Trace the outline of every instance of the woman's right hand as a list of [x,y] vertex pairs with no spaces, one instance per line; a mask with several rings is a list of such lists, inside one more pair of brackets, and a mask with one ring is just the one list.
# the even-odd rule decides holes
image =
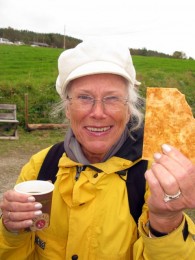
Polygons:
[[13,232],[19,232],[24,229],[29,227],[32,226],[33,222],[33,218],[42,214],[41,207],[42,209],[42,204],[35,201],[35,198],[32,196],[21,194],[13,190],[9,190],[3,194],[3,198],[1,202],[0,203],[0,207],[2,211],[2,220],[5,227],[8,231]]

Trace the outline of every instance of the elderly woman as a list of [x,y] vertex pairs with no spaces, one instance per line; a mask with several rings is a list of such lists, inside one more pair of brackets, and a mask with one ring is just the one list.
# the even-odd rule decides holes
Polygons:
[[[173,147],[166,144],[162,146],[162,153],[154,153],[154,161],[149,169],[149,162],[141,160],[143,137],[143,129],[140,98],[137,93],[135,71],[128,48],[115,44],[108,44],[104,42],[83,42],[73,49],[68,50],[62,53],[59,59],[59,74],[56,84],[57,90],[61,97],[63,106],[70,125],[63,144],[63,153],[59,161],[54,190],[50,226],[40,231],[27,232],[26,228],[30,227],[35,216],[42,214],[41,204],[36,202],[33,196],[20,194],[12,190],[5,193],[1,202],[2,216],[2,222],[0,228],[0,259],[39,259],[43,260],[60,259],[120,260],[133,259],[195,259],[195,226],[193,221],[182,211],[187,208],[195,208],[195,167],[186,157]],[[17,182],[37,179],[42,164],[50,149],[50,147],[34,155],[31,159],[23,168]],[[56,156],[54,152],[49,164],[53,164]],[[143,182],[145,173],[147,183]]]

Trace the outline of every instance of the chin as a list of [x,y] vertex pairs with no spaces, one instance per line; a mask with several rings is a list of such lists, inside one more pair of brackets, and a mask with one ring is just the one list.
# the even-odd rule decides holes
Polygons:
[[95,144],[97,145],[91,146],[88,150],[89,152],[93,154],[106,154],[110,148],[106,145],[106,146],[101,145],[103,144],[99,145]]

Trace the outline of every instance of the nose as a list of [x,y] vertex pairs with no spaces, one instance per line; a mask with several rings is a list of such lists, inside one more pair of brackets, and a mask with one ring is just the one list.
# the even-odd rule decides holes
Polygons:
[[101,117],[105,115],[105,110],[104,103],[100,100],[94,100],[94,103],[92,107],[92,112],[91,110],[92,115],[97,117]]

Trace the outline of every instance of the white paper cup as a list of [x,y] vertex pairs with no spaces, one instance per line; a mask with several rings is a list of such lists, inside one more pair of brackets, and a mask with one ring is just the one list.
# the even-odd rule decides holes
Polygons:
[[42,209],[41,209],[43,214],[34,218],[33,220],[33,224],[30,228],[31,231],[34,231],[43,229],[48,227],[50,223],[50,216],[52,200],[52,197],[54,186],[51,182],[47,181],[33,180],[29,181],[26,181],[15,185],[14,190],[19,193],[31,195],[35,197],[36,201],[41,203],[42,205]]

